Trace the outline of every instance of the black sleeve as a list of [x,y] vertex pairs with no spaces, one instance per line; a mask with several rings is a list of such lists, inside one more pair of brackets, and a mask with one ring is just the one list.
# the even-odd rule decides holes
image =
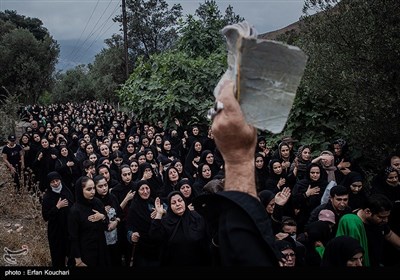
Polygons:
[[222,265],[227,266],[277,266],[279,253],[275,250],[274,239],[270,220],[260,202],[254,197],[242,192],[230,191],[224,191],[207,197],[208,202],[207,204],[201,196],[195,199],[195,208],[200,214],[204,215],[207,222],[217,226],[219,249]]

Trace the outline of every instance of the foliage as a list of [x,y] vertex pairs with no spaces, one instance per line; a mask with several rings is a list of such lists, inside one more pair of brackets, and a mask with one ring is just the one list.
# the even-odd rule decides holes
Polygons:
[[219,79],[227,68],[225,45],[219,30],[225,25],[238,22],[241,18],[233,13],[232,7],[228,7],[223,17],[214,1],[205,1],[196,11],[197,19],[189,15],[186,21],[182,22],[179,30],[181,37],[175,49],[161,54],[152,55],[148,61],[144,58],[138,60],[136,68],[119,93],[122,105],[130,108],[133,112],[147,121],[154,121],[161,119],[171,123],[174,117],[178,117],[189,123],[207,124],[206,113],[211,106],[214,99],[212,93]]
[[5,86],[9,92],[20,97],[20,101],[26,104],[31,103],[36,103],[41,93],[45,90],[50,88],[52,83],[52,77],[59,52],[59,46],[44,27],[39,19],[17,15],[15,11],[0,12],[0,85]]
[[56,82],[53,91],[53,102],[68,102],[72,100],[76,102],[88,100],[92,100],[96,97],[93,88],[92,80],[91,80],[88,74],[88,70],[85,65],[79,65],[73,69],[69,70],[65,73],[59,73],[56,78]]
[[200,56],[206,56],[214,52],[220,52],[225,50],[225,42],[220,32],[223,27],[229,24],[238,23],[244,19],[234,13],[232,6],[229,5],[226,10],[224,16],[222,16],[215,1],[206,1],[195,11],[195,15],[188,15],[185,21],[182,21],[179,31],[181,35],[177,45],[178,50],[182,51],[193,57]]
[[151,56],[150,60],[146,61],[139,61],[138,65],[127,82],[119,92],[120,99],[123,105],[131,109],[136,115],[140,116],[143,120],[154,121],[162,119],[167,123],[173,123],[173,118],[178,117],[188,123],[194,122],[199,123],[206,123],[206,111],[211,107],[213,98],[212,96],[213,90],[226,65],[226,55],[217,53],[213,54],[206,58],[199,57],[194,59],[181,52],[170,52]]
[[[159,53],[170,48],[175,42],[177,38],[176,26],[179,18],[182,16],[182,8],[180,4],[175,4],[169,9],[168,4],[163,0],[132,0],[126,2],[127,12],[128,45],[131,62],[134,62],[139,56],[143,56],[148,59],[152,54]],[[115,20],[122,23],[122,16],[117,16]]]
[[2,91],[6,94],[2,94],[0,104],[0,136],[1,142],[6,141],[8,134],[15,134],[16,122],[20,121],[18,113],[18,109],[20,108],[19,97],[14,94],[10,94],[3,86]]
[[103,100],[109,102],[118,102],[118,97],[115,93],[125,81],[125,66],[123,48],[122,42],[117,39],[113,43],[108,40],[109,48],[103,49],[100,53],[96,55],[94,63],[89,66],[89,76],[92,81],[92,85],[94,86],[94,97],[98,100]]
[[400,123],[396,120],[400,114],[398,103],[400,91],[400,53],[398,49],[400,42],[399,27],[400,2],[394,0],[360,1],[309,1],[305,3],[305,13],[313,9],[321,12],[314,16],[306,15],[303,19],[304,23],[300,35],[296,42],[310,57],[285,133],[295,135],[304,143],[315,144],[314,149],[321,150],[327,148],[326,144],[339,137],[345,137],[351,144],[356,156],[362,156],[360,163],[365,170],[375,169],[391,151],[399,151],[400,139]]
[[50,106],[53,101],[53,96],[51,92],[47,91],[46,91],[41,95],[40,96],[38,100],[38,103],[41,104],[45,106]]

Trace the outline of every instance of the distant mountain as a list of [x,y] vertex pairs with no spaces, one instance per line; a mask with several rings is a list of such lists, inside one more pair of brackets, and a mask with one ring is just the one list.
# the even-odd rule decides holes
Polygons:
[[57,41],[60,46],[60,52],[59,61],[56,67],[56,71],[65,71],[75,67],[82,64],[88,64],[93,62],[96,54],[98,54],[102,49],[107,46],[102,42],[96,42],[89,48],[89,44],[84,44],[82,47],[82,42],[77,44],[77,40],[59,40]]
[[299,32],[300,28],[301,21],[297,21],[287,26],[277,30],[261,34],[258,37],[261,39],[275,40],[281,35],[285,34],[289,32]]

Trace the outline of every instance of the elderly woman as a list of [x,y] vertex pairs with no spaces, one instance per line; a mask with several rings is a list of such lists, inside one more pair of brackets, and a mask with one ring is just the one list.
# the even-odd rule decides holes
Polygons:
[[169,206],[166,215],[162,217],[165,211],[158,197],[155,201],[156,216],[150,227],[149,233],[150,237],[160,240],[164,245],[162,249],[161,262],[161,266],[196,266],[209,265],[210,260],[209,239],[206,230],[205,220],[195,211],[190,211],[187,207],[183,194],[178,191],[174,191],[169,194],[167,201]]

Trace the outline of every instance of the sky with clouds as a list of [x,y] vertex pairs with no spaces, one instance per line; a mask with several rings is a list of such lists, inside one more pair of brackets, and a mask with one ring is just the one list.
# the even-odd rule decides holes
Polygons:
[[[55,40],[59,42],[61,46],[61,61],[66,59],[71,60],[81,60],[85,62],[89,59],[93,59],[94,54],[104,47],[103,40],[111,37],[112,34],[121,32],[118,23],[114,23],[112,19],[114,16],[121,13],[121,0],[0,0],[0,11],[11,10],[16,10],[18,14],[30,17],[39,18],[43,23]],[[249,22],[254,25],[259,34],[282,28],[298,20],[302,13],[303,0],[232,0],[228,1],[224,0],[216,0],[216,1],[222,13],[228,5],[232,6],[235,13],[243,17]],[[204,0],[183,0],[179,1],[171,0],[165,0],[170,6],[178,3],[182,5],[184,15],[193,14],[194,12]]]

